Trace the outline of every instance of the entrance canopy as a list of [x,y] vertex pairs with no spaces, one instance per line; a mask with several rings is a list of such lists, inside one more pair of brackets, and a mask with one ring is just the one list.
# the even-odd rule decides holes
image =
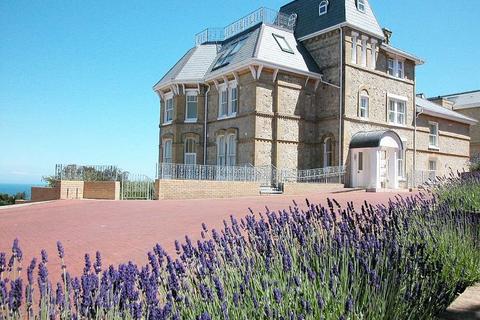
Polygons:
[[350,144],[350,149],[371,148],[386,147],[395,148],[403,150],[403,144],[401,139],[397,133],[391,130],[383,130],[381,131],[376,131],[360,132],[355,134],[352,138]]

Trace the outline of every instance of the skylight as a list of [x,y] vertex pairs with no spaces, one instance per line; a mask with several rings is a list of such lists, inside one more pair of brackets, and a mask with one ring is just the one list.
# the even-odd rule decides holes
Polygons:
[[281,36],[276,34],[272,34],[282,51],[289,53],[294,54],[294,52],[291,47],[287,41],[284,36]]
[[219,57],[213,68],[214,69],[216,69],[226,65],[230,63],[233,58],[233,57],[243,46],[246,41],[246,37],[234,42],[234,43],[227,47]]

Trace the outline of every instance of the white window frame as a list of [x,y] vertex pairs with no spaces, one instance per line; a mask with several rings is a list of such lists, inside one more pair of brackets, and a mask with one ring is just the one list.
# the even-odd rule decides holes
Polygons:
[[226,164],[226,142],[225,135],[221,135],[217,136],[217,165],[220,166],[225,166]]
[[391,57],[387,58],[387,72],[390,76],[395,77],[400,79],[404,79],[405,77],[405,61],[397,58],[396,58]]
[[365,0],[357,0],[357,7],[358,11],[361,11],[359,12],[365,13],[366,11],[366,5]]
[[357,64],[357,43],[359,34],[355,32],[353,32],[351,33],[352,41],[352,48],[351,46],[352,52],[351,61],[353,64]]
[[[223,84],[219,86],[219,118],[224,118],[228,116],[228,98],[229,94],[228,90],[228,86],[227,84]],[[225,97],[225,102],[224,100]]]
[[163,163],[172,163],[173,157],[173,139],[169,138],[170,139],[164,139],[163,142],[163,152],[162,159]]
[[[405,99],[389,95],[387,104],[387,113],[388,123],[391,124],[396,125],[405,126],[407,122],[407,100]],[[403,105],[403,112],[400,112],[400,105]],[[400,117],[402,117],[403,115],[403,121],[399,121]],[[391,107],[393,102],[393,110]],[[393,122],[392,120],[392,116],[390,115],[393,115]]]
[[[324,139],[323,152],[323,166],[324,168],[333,166],[333,147],[332,138],[330,137],[328,137]],[[328,145],[331,148],[327,148]]]
[[[185,108],[185,122],[192,123],[194,123],[198,121],[198,91],[196,90],[186,90],[185,97],[185,103],[186,101]],[[193,118],[188,118],[189,104],[195,103],[195,117]],[[193,97],[195,97],[194,101],[188,101]]]
[[165,95],[164,106],[164,119],[163,124],[170,124],[173,122],[174,104],[174,97],[173,93],[172,93]]
[[[219,94],[219,104],[218,119],[223,119],[235,117],[237,116],[239,105],[239,93],[237,81],[234,80],[229,82],[225,82],[220,85],[218,90]],[[224,101],[224,92],[226,95],[225,97],[226,101]]]
[[237,146],[236,135],[234,134],[228,134],[226,140],[226,165],[229,166],[235,166],[236,164],[237,150]]
[[[439,123],[437,122],[429,121],[429,148],[432,149],[439,149]],[[433,133],[432,132],[432,127],[436,128],[435,129]]]
[[[189,137],[185,139],[184,144],[184,164],[189,165],[196,165],[197,158],[196,147],[196,141],[193,137]],[[193,160],[193,161],[190,160],[194,159]]]
[[326,0],[322,0],[319,5],[319,16],[320,16],[324,15],[328,13],[328,9],[329,1]]
[[[428,171],[431,172],[436,172],[438,170],[437,161],[436,159],[429,159],[428,167]],[[432,165],[433,163],[433,167]]]
[[236,81],[231,81],[229,84],[229,95],[228,112],[228,116],[233,117],[237,115],[238,109],[238,86]]
[[360,94],[358,116],[363,119],[368,119],[369,117],[369,97],[368,93],[364,90],[362,90]]

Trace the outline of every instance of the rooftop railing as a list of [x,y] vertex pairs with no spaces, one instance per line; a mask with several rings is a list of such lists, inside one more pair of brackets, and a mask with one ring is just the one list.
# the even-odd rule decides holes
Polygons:
[[220,42],[228,39],[260,23],[263,23],[278,26],[288,30],[293,31],[295,27],[296,17],[284,14],[268,8],[262,7],[223,28],[208,28],[195,35],[195,43],[197,46],[207,42]]

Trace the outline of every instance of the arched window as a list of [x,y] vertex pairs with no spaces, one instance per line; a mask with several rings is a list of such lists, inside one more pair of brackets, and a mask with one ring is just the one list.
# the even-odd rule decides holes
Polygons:
[[221,135],[217,137],[217,165],[222,166],[224,166],[226,163],[225,151],[226,149],[225,140],[225,136],[223,135]]
[[369,96],[367,91],[366,90],[362,90],[360,94],[359,102],[359,106],[358,113],[359,117],[364,118],[368,118],[369,116]]
[[195,165],[196,163],[196,142],[194,138],[187,138],[186,140],[185,138],[184,148],[185,146],[184,155],[184,160],[185,164],[190,165]]
[[236,151],[237,147],[236,142],[236,138],[234,134],[229,134],[227,140],[227,160],[226,162],[227,166],[235,166],[236,164]]
[[166,139],[164,140],[163,149],[163,163],[172,163],[172,139]]
[[331,137],[328,137],[324,139],[323,148],[323,167],[329,167],[333,166],[333,142]]
[[319,5],[319,14],[320,16],[326,14],[328,11],[328,4],[329,4],[328,0],[322,0]]

